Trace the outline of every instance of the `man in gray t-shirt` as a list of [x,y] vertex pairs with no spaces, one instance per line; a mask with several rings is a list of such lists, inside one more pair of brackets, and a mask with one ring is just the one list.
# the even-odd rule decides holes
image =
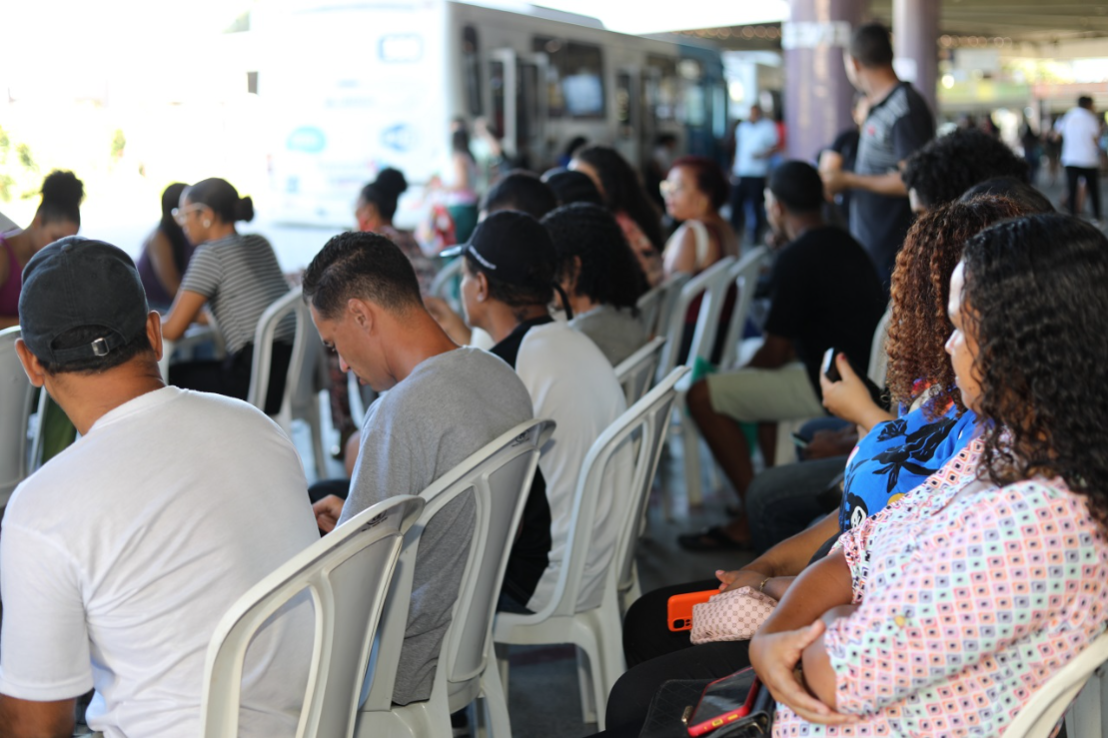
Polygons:
[[[332,238],[310,265],[304,277],[304,293],[324,344],[338,352],[341,366],[384,395],[372,406],[362,429],[361,447],[346,502],[333,495],[316,502],[315,510],[320,528],[327,531],[378,501],[400,494],[419,494],[435,480],[500,435],[533,416],[530,395],[514,371],[502,360],[479,349],[457,347],[423,308],[414,271],[401,251],[381,235],[351,232]],[[423,532],[414,574],[412,600],[393,698],[400,705],[429,698],[442,641],[450,619],[472,535],[475,511],[471,496],[463,496],[441,510]]]

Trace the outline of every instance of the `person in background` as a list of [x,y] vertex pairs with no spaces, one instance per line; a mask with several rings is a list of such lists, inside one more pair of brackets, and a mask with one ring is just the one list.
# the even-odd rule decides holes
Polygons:
[[466,241],[478,221],[478,196],[476,191],[478,175],[476,161],[470,149],[470,137],[463,121],[455,121],[452,127],[450,161],[445,175],[432,178],[430,188],[443,191],[444,197],[443,202],[453,222],[455,240],[460,243]]
[[373,181],[365,185],[359,195],[354,212],[359,231],[377,233],[387,238],[398,247],[411,262],[420,286],[421,293],[428,294],[437,271],[434,261],[424,253],[411,232],[397,229],[393,224],[399,197],[407,190],[408,185],[403,173],[396,169],[388,167],[381,170]]
[[84,195],[84,184],[70,171],[54,171],[44,179],[41,191],[41,201],[29,227],[15,233],[0,234],[0,329],[20,324],[18,310],[22,271],[32,256],[47,245],[63,237],[75,235],[81,226],[80,205]]
[[[397,495],[418,495],[439,478],[505,432],[532,418],[532,404],[526,388],[509,366],[484,351],[454,344],[423,308],[414,272],[402,253],[384,237],[368,233],[345,233],[331,238],[307,268],[303,282],[304,295],[324,345],[339,355],[341,365],[382,395],[367,411],[357,463],[351,481],[316,483],[311,490],[319,529],[327,532],[373,504]],[[475,502],[471,495],[462,495],[441,509],[429,522],[422,536],[414,571],[412,604],[394,688],[394,702],[402,705],[429,698],[443,638],[449,625],[475,524]]]
[[590,178],[604,199],[606,205],[616,218],[638,259],[650,286],[658,285],[665,277],[661,255],[664,243],[660,214],[645,191],[634,169],[613,147],[592,144],[578,151],[570,163],[570,169],[584,173]]
[[676,159],[661,186],[667,212],[674,220],[682,224],[669,239],[663,253],[664,266],[667,276],[678,273],[697,274],[727,256],[738,256],[740,249],[739,241],[735,233],[719,211],[728,199],[729,186],[722,170],[715,162],[705,157],[687,156]]
[[[229,352],[224,360],[191,361],[171,365],[168,383],[180,387],[247,399],[250,387],[255,334],[260,318],[267,308],[290,290],[272,247],[266,239],[256,234],[242,235],[237,232],[235,222],[252,220],[254,216],[253,202],[249,196],[242,198],[231,184],[219,178],[209,178],[186,188],[174,215],[188,238],[196,247],[180,288],[162,328],[165,340],[175,341],[181,338],[206,305],[210,306]],[[273,347],[270,381],[264,405],[266,412],[272,415],[280,409],[296,324],[289,320],[279,327]]]
[[1020,130],[1020,143],[1023,150],[1023,156],[1028,165],[1029,171],[1029,180],[1032,185],[1037,184],[1044,151],[1042,137],[1032,126],[1031,121],[1025,118]]
[[[749,243],[757,245],[766,225],[764,194],[769,167],[769,161],[779,144],[778,128],[773,121],[765,117],[760,105],[754,104],[750,109],[748,119],[737,124],[735,131],[735,154],[732,166],[733,186],[731,190],[731,223],[736,234],[743,233],[744,221],[749,237]],[[748,203],[752,210],[752,219],[746,222],[745,209]]]
[[1093,99],[1083,94],[1077,101],[1077,107],[1070,110],[1057,122],[1054,129],[1055,135],[1061,137],[1061,148],[1060,161],[1066,173],[1068,209],[1071,215],[1078,214],[1078,182],[1084,180],[1087,193],[1092,202],[1094,221],[1099,223],[1102,217],[1099,181],[1100,151],[1099,147],[1100,121],[1093,111]]
[[556,164],[560,167],[567,167],[572,159],[576,151],[584,147],[588,144],[588,139],[580,134],[571,138],[558,156]]
[[904,164],[901,176],[904,185],[907,189],[912,211],[918,215],[927,210],[956,200],[967,190],[976,184],[995,177],[1010,177],[1028,182],[1028,168],[1027,163],[999,139],[977,128],[963,128],[932,140],[911,155]]
[[609,212],[601,206],[585,203],[576,203],[555,209],[542,220],[557,253],[556,279],[568,301],[569,325],[592,339],[615,367],[647,342],[647,332],[637,316],[636,302],[646,289],[645,278],[618,224]]
[[514,210],[527,213],[538,220],[557,207],[557,199],[552,189],[536,175],[526,170],[513,170],[492,185],[486,194],[481,207],[480,220],[495,212],[503,210]]
[[912,218],[907,189],[900,175],[900,165],[934,136],[934,119],[924,99],[911,84],[900,80],[893,68],[893,51],[888,29],[876,22],[855,29],[844,59],[847,75],[853,85],[866,96],[869,102],[869,112],[862,128],[854,172],[828,170],[822,173],[825,189],[829,196],[851,190],[850,231],[871,256],[887,294],[896,255],[902,244]]
[[[856,93],[852,115],[855,125],[839,133],[828,149],[821,152],[818,167],[821,173],[839,171],[854,172],[860,139],[860,130],[868,113],[868,99],[862,93]],[[836,217],[834,221],[836,225],[845,224],[848,228],[851,194],[849,189],[829,198],[836,208]]]
[[590,203],[603,206],[605,202],[593,181],[586,175],[580,172],[559,168],[546,171],[542,176],[542,180],[554,191],[558,206],[562,206],[578,202]]
[[177,223],[172,214],[179,204],[182,193],[187,186],[183,183],[173,183],[164,189],[161,199],[161,219],[158,225],[145,240],[137,266],[150,306],[162,312],[167,312],[177,293],[193,249],[181,226]]
[[947,312],[954,328],[946,344],[964,405],[979,417],[976,438],[920,487],[841,537],[829,554],[798,577],[750,643],[750,662],[777,702],[774,736],[830,735],[838,724],[858,736],[1001,736],[1037,692],[1105,631],[1108,597],[1108,454],[1103,443],[1108,396],[1098,369],[1108,361],[1108,241],[1093,225],[1050,213],[1001,222],[970,239],[950,280]]
[[[159,313],[149,311],[137,269],[124,251],[105,243],[70,236],[41,250],[26,265],[20,305],[23,333],[15,348],[31,383],[48,391],[74,423],[83,437],[23,481],[5,507],[0,545],[0,587],[4,608],[0,648],[0,736],[72,736],[77,696],[96,690],[84,718],[91,730],[105,736],[198,736],[203,732],[200,709],[208,644],[225,612],[254,585],[318,538],[304,491],[307,485],[297,451],[278,425],[241,401],[164,386],[157,364],[163,348]],[[288,736],[295,732],[310,666],[312,611],[306,596],[285,607],[252,641],[242,679],[243,736]]]
[[673,166],[679,142],[677,136],[671,133],[662,133],[656,137],[650,158],[647,163],[644,172],[644,183],[646,192],[654,200],[657,207],[664,209],[665,205],[664,198],[659,187]]

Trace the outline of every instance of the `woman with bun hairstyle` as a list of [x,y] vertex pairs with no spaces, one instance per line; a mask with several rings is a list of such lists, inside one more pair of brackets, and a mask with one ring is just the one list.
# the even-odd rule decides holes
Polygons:
[[428,294],[437,271],[434,263],[422,250],[412,233],[394,228],[392,221],[396,211],[399,196],[407,190],[408,185],[403,174],[394,168],[385,168],[379,172],[375,180],[363,188],[356,203],[355,212],[359,231],[376,233],[386,237],[399,247],[413,265],[422,293]]
[[84,185],[71,171],[53,171],[44,179],[41,191],[42,199],[30,225],[24,230],[0,236],[0,329],[18,325],[18,302],[21,290],[23,268],[33,255],[47,245],[63,237],[75,235],[80,228],[80,204],[84,196]]
[[[169,383],[181,387],[246,399],[250,385],[255,332],[260,318],[267,308],[289,290],[271,245],[261,235],[237,233],[235,222],[252,220],[254,216],[252,198],[240,196],[233,186],[223,179],[209,178],[186,188],[181,196],[180,205],[173,214],[188,238],[196,247],[176,297],[162,328],[164,339],[177,341],[206,305],[210,307],[229,352],[224,360],[179,363],[170,368]],[[264,410],[271,415],[279,410],[295,327],[290,319],[278,329],[273,348],[271,376]]]

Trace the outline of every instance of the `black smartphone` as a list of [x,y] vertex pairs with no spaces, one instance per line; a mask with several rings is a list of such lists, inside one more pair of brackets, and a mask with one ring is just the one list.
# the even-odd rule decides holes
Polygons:
[[834,382],[838,382],[842,380],[841,375],[836,365],[835,358],[838,353],[836,347],[831,347],[824,354],[822,365],[822,371],[829,381]]

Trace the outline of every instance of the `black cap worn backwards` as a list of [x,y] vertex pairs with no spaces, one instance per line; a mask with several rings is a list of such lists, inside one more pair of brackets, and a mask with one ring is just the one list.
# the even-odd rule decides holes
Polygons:
[[[107,243],[74,236],[61,239],[42,249],[31,258],[23,270],[19,309],[21,337],[33,354],[41,361],[58,364],[104,356],[132,340],[145,329],[149,309],[140,277],[131,258],[120,249]],[[70,330],[84,327],[102,327],[103,333],[88,344],[65,349],[55,349],[53,345],[58,337]]]
[[[487,274],[504,283],[520,287],[550,287],[554,281],[554,269],[557,262],[557,252],[547,230],[533,217],[523,212],[507,210],[494,212],[478,225],[467,243],[442,252],[441,256],[450,257],[465,253],[471,255]],[[536,270],[536,265],[550,265],[546,270]]]

